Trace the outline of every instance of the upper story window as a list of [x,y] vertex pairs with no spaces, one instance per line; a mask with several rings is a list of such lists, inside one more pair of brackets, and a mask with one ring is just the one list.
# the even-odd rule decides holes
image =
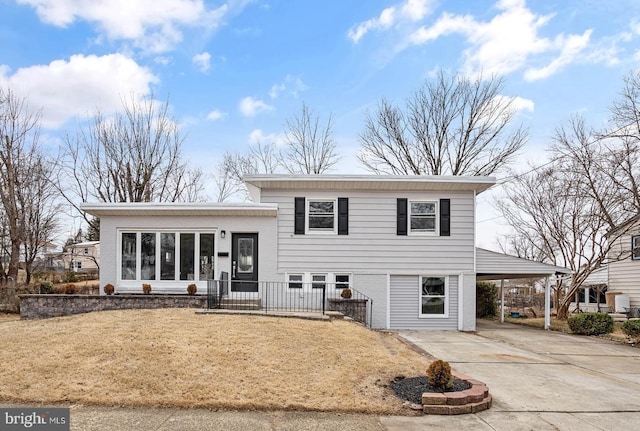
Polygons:
[[640,235],[636,235],[638,236],[632,236],[632,259],[635,260],[640,260]]
[[83,253],[85,254],[83,255],[87,255],[89,254],[89,250],[88,248],[84,248]]
[[309,232],[327,232],[334,233],[336,225],[335,221],[336,217],[336,200],[308,199],[307,202],[307,224]]
[[436,233],[437,225],[436,227],[437,213],[437,203],[434,201],[412,201],[410,204],[410,233]]

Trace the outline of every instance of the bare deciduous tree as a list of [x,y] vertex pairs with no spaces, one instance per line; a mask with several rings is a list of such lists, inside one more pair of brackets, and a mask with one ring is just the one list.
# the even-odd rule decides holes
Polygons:
[[319,115],[311,110],[303,102],[301,112],[286,120],[285,137],[285,148],[281,151],[284,170],[292,174],[322,174],[329,170],[338,162],[339,158],[336,152],[336,143],[333,137],[331,114],[325,124],[320,124]]
[[217,190],[217,202],[223,202],[240,192],[246,200],[248,196],[242,180],[246,175],[259,174],[272,174],[277,172],[281,167],[281,162],[276,147],[275,143],[264,144],[259,142],[250,147],[248,154],[233,153],[229,151],[225,152],[223,159],[218,165],[215,179]]
[[512,126],[516,111],[513,99],[502,96],[503,79],[495,77],[484,81],[481,76],[473,80],[459,75],[449,76],[441,71],[436,78],[427,82],[408,99],[404,110],[385,99],[381,100],[375,113],[366,116],[364,132],[360,135],[361,150],[358,158],[365,168],[378,174],[429,175],[491,175],[510,163],[527,140],[528,132],[520,126]]
[[55,228],[57,213],[56,199],[50,180],[53,162],[48,161],[41,148],[39,131],[40,123],[40,115],[29,110],[26,100],[11,90],[0,88],[0,188],[1,210],[6,226],[9,260],[3,267],[3,278],[17,280],[21,252],[24,252],[27,274],[29,278],[32,265],[38,253],[46,246]]
[[34,269],[34,265],[41,252],[53,238],[57,230],[60,206],[59,195],[51,180],[55,165],[42,154],[33,154],[30,164],[29,180],[23,182],[23,189],[19,196],[24,200],[20,205],[24,222],[23,253],[26,277],[25,283],[29,285]]
[[615,143],[588,129],[581,117],[573,117],[565,126],[557,128],[551,149],[553,162],[543,169],[537,169],[526,175],[518,176],[505,188],[507,198],[497,204],[518,237],[526,239],[536,252],[548,261],[571,269],[573,274],[567,288],[567,294],[560,300],[557,311],[558,319],[566,318],[576,293],[590,274],[602,266],[605,261],[623,258],[625,253],[614,255],[611,247],[626,230],[612,230],[629,217],[640,212],[640,207],[629,206],[633,193],[618,184],[628,181],[626,167],[630,166],[625,145],[618,146],[622,151],[611,151]]
[[79,203],[94,199],[103,202],[169,202],[198,200],[202,191],[202,172],[197,169],[191,169],[182,157],[181,148],[183,141],[178,125],[168,114],[169,102],[159,103],[150,97],[138,102],[132,95],[131,100],[123,100],[122,111],[109,118],[97,110],[88,129],[82,126],[74,136],[67,136],[66,143],[64,178],[59,182],[60,190],[75,208],[79,210]]

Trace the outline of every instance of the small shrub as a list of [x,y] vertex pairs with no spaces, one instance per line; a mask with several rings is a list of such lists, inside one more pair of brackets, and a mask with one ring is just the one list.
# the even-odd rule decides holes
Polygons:
[[187,285],[187,294],[190,295],[195,295],[197,291],[197,285],[194,283]]
[[349,299],[352,297],[352,293],[351,289],[347,288],[344,288],[341,293],[341,297],[344,299]]
[[572,333],[583,335],[594,335],[607,334],[613,332],[613,319],[609,314],[603,313],[582,313],[571,317],[570,317],[567,322]]
[[627,335],[633,337],[640,337],[640,320],[628,320],[623,323],[622,328],[623,332]]
[[106,295],[110,295],[114,293],[115,288],[114,287],[110,282],[103,287],[104,292]]
[[67,271],[64,276],[63,282],[68,283],[74,283],[78,281],[78,277],[76,273],[72,271]]
[[476,316],[478,318],[497,315],[498,286],[491,282],[481,281],[476,283]]
[[443,391],[453,385],[453,377],[451,372],[451,368],[448,362],[437,360],[432,362],[426,371],[428,383],[434,388]]
[[148,295],[150,294],[152,289],[150,284],[144,283],[142,286],[143,294]]
[[42,281],[39,286],[39,290],[41,294],[49,294],[53,293],[53,283],[50,281]]
[[64,294],[75,294],[76,292],[76,288],[75,284],[69,283],[64,286]]

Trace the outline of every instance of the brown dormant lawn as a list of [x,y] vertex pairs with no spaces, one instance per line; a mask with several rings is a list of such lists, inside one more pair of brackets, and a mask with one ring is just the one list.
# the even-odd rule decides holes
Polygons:
[[29,403],[55,403],[120,406],[201,407],[227,409],[279,409],[408,414],[387,386],[394,376],[422,376],[429,363],[428,359],[401,343],[391,334],[369,330],[353,322],[339,321],[318,321],[258,316],[226,315],[197,315],[190,309],[128,310],[93,313],[38,321],[5,321],[0,327],[0,400]]

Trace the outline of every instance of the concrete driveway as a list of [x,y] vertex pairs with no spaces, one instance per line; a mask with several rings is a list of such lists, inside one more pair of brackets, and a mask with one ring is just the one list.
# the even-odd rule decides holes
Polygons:
[[[421,417],[421,425],[438,425],[441,429],[506,430],[640,430],[640,349],[611,342],[593,337],[585,337],[529,328],[518,325],[479,321],[477,333],[410,331],[400,332],[400,336],[424,349],[435,357],[448,361],[454,369],[486,383],[493,397],[493,406],[490,410],[459,419],[448,417],[448,422],[432,416]],[[403,428],[387,425],[388,430],[422,429],[408,419]]]

